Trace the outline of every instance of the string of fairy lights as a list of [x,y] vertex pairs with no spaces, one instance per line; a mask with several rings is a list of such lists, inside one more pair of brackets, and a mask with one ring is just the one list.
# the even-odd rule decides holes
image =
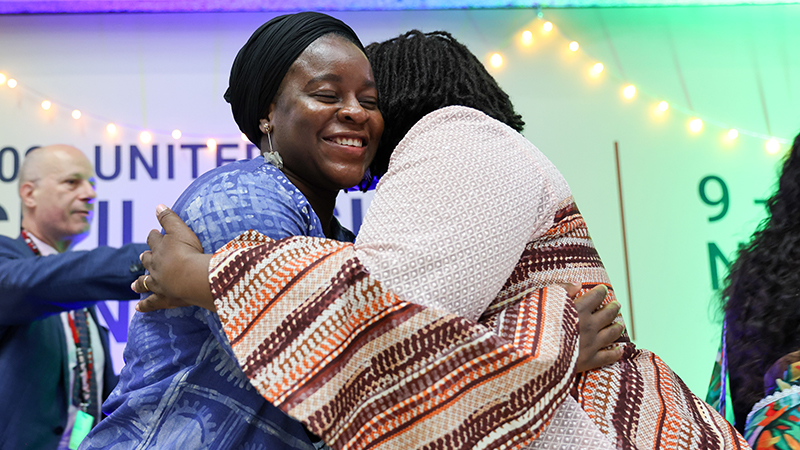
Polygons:
[[[662,115],[671,109],[677,110],[687,116],[687,128],[690,133],[701,133],[706,128],[706,123],[713,125],[722,130],[723,138],[729,141],[734,141],[741,135],[753,137],[764,141],[764,148],[766,152],[772,155],[779,153],[783,145],[790,143],[788,139],[767,135],[749,130],[729,126],[723,122],[708,118],[702,118],[695,111],[688,111],[671,105],[666,100],[648,95],[653,103],[653,112],[658,115]],[[538,12],[536,22],[540,32],[545,35],[553,33],[556,28],[552,22],[544,19],[543,14]],[[521,46],[530,46],[534,44],[534,33],[537,27],[532,26],[518,34]],[[623,85],[620,92],[622,97],[627,100],[631,100],[639,94],[637,88],[634,84],[623,81]],[[588,66],[588,74],[594,78],[600,77],[604,72],[605,67],[602,62],[595,61]],[[488,65],[496,69],[502,67],[505,62],[501,53],[495,52],[488,57]],[[581,47],[579,42],[570,39],[562,34],[568,49],[572,52],[577,52]],[[591,55],[587,55],[591,60]]]
[[[42,94],[31,88],[24,87],[14,78],[12,78],[3,73],[0,73],[0,88],[4,86],[10,89],[24,89],[30,94],[36,97],[43,98],[40,105],[43,110],[48,111],[58,108],[69,112],[70,116],[76,121],[83,120],[90,118],[105,124],[105,129],[109,137],[116,136],[124,128],[135,132],[139,141],[144,144],[148,144],[154,141],[157,136],[171,136],[174,140],[178,140],[184,137],[200,137],[204,139],[207,148],[212,151],[216,149],[218,140],[229,140],[236,137],[228,136],[214,138],[204,137],[198,134],[186,134],[178,128],[171,131],[144,129],[141,127],[120,124],[112,120],[92,114],[85,113],[79,109],[73,108],[63,104],[59,104],[52,101],[49,96]],[[237,137],[246,142],[250,141],[243,132]]]
[[[687,127],[691,133],[701,133],[706,128],[706,123],[713,125],[722,130],[724,138],[730,141],[736,140],[741,134],[764,140],[764,147],[767,153],[776,154],[781,151],[781,146],[789,143],[789,140],[773,136],[769,136],[749,130],[727,126],[722,122],[707,118],[702,118],[695,111],[686,111],[671,105],[665,100],[649,96],[653,102],[653,110],[655,114],[662,115],[672,108],[688,116]],[[30,88],[26,90],[43,99],[40,104],[43,110],[50,110],[56,107],[67,111],[71,109],[70,116],[77,121],[87,117],[107,123],[105,129],[109,136],[115,136],[121,128],[127,128],[138,133],[138,138],[142,143],[147,144],[153,141],[154,135],[168,135],[177,140],[183,137],[184,133],[178,129],[167,131],[149,130],[127,125],[121,125],[105,118],[85,113],[80,110],[56,103],[48,97]],[[552,22],[544,19],[542,13],[538,12],[535,24],[541,25],[539,31],[544,34],[552,33],[556,28]],[[634,84],[625,82],[621,89],[621,96],[629,101],[640,94]],[[534,34],[535,26],[518,33],[521,45],[529,46],[534,44]],[[20,87],[19,81],[0,72],[0,88],[5,87],[12,89]],[[593,62],[588,68],[588,74],[595,78],[600,77],[604,72],[605,68],[602,62]],[[505,63],[502,54],[498,52],[489,55],[488,65],[494,68],[499,68]],[[577,53],[581,47],[579,43],[562,35],[569,50]],[[217,138],[207,138],[206,145],[211,151],[217,147]],[[249,141],[245,135],[241,133],[240,137],[244,142]]]

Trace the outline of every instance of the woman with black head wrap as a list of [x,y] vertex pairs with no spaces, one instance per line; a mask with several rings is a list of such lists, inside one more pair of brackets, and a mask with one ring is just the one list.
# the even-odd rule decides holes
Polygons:
[[[333,214],[337,192],[361,182],[374,155],[383,128],[373,76],[362,45],[353,31],[341,21],[323,14],[309,12],[276,17],[257,29],[235,58],[226,95],[240,130],[261,149],[262,155],[250,161],[239,161],[211,170],[192,182],[173,207],[196,233],[204,250],[211,253],[244,231],[253,229],[277,239],[295,235],[325,237],[352,242],[354,235],[339,225]],[[325,445],[301,425],[267,402],[250,384],[230,352],[219,343],[224,338],[217,315],[195,306],[135,315],[130,326],[120,383],[102,408],[108,416],[92,432],[80,448],[227,449],[238,448],[311,450]]]

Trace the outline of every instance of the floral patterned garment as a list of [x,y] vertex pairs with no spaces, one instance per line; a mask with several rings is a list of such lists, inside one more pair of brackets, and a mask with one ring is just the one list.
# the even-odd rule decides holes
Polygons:
[[767,396],[756,404],[748,415],[745,427],[745,437],[754,449],[795,450],[800,450],[800,356],[799,352],[795,352],[775,363],[765,376],[765,383],[767,387]]

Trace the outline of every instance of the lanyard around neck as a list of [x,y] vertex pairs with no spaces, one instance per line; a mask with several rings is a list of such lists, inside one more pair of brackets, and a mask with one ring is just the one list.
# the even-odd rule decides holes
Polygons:
[[29,234],[26,230],[22,229],[21,231],[21,235],[27,245],[36,256],[42,256],[41,252],[38,247]]
[[[90,385],[93,381],[94,373],[94,365],[90,334],[88,327],[89,317],[89,311],[85,308],[68,312],[68,321],[75,346],[76,351],[77,371],[75,383],[80,383],[79,404],[83,410],[90,402],[94,403],[94,399],[91,399],[92,392]],[[41,252],[36,244],[26,230],[22,229],[21,234],[25,242],[31,250],[37,256],[42,256]],[[79,321],[84,332],[79,332],[79,328],[76,324],[76,319]],[[76,317],[79,313],[83,317]]]

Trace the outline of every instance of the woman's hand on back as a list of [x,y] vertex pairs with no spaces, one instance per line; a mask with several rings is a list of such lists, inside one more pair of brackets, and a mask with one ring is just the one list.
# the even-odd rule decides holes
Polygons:
[[620,309],[620,304],[616,301],[599,308],[609,289],[603,285],[599,285],[579,297],[575,298],[580,289],[580,284],[562,285],[570,297],[574,299],[579,318],[579,353],[575,371],[577,373],[601,367],[618,361],[622,355],[622,349],[613,343],[624,333],[624,325],[613,323]]
[[152,295],[140,300],[136,307],[137,311],[146,312],[155,310],[188,306],[197,306],[216,311],[208,279],[208,268],[212,255],[204,254],[200,242],[188,226],[172,211],[164,205],[158,205],[157,210],[157,217],[164,230],[163,235],[156,230],[150,232],[146,241],[150,249],[139,255],[142,263],[149,273],[139,277],[131,286],[136,293],[152,292]]

